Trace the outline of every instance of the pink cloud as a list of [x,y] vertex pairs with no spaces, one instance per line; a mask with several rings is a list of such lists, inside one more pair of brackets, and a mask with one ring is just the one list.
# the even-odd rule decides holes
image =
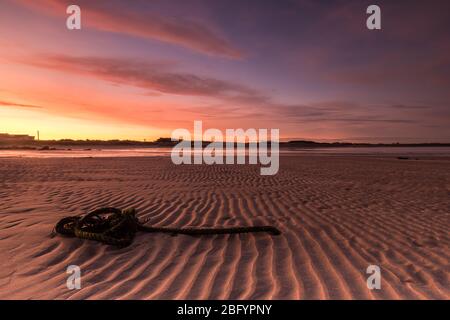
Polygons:
[[34,66],[87,76],[119,84],[128,85],[168,94],[196,96],[205,96],[246,102],[265,99],[257,93],[257,91],[240,84],[209,77],[205,77],[194,74],[170,71],[167,64],[151,63],[121,59],[85,56],[79,57],[64,55],[40,55],[27,58],[14,58],[13,61]]
[[[99,30],[129,35],[146,39],[161,41],[167,43],[184,47],[200,53],[225,57],[234,59],[238,59],[242,57],[242,53],[220,34],[220,32],[204,23],[182,17],[178,17],[163,16],[155,12],[143,11],[124,10],[123,5],[125,2],[110,1],[104,2],[80,0],[76,2],[82,10],[82,24],[89,27]],[[40,0],[39,2],[23,0],[14,0],[17,2],[35,10],[45,12],[52,15],[65,15],[67,6],[74,3],[67,0]]]

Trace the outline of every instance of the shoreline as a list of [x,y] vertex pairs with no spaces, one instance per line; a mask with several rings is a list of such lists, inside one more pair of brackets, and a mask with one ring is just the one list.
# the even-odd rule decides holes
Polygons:
[[[418,159],[424,160],[432,158],[439,158],[441,159],[450,158],[450,147],[416,147],[412,148],[404,147],[374,147],[368,148],[360,147],[356,148],[347,147],[343,148],[318,148],[308,149],[304,148],[300,149],[284,148],[278,151],[279,157],[288,156],[306,156],[310,155],[325,156],[356,156],[378,157],[397,158],[405,160]],[[122,158],[145,157],[171,157],[172,148],[154,148],[129,148],[83,149],[60,149],[40,150],[20,149],[0,150],[0,159],[29,158]],[[244,153],[247,159],[249,154],[249,150],[245,148]],[[192,151],[187,153],[193,155],[198,151]],[[235,154],[243,154],[238,152]]]

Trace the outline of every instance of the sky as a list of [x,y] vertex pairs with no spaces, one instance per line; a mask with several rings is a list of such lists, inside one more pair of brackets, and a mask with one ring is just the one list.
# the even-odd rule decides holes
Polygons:
[[[407,0],[388,1],[250,0],[135,0],[131,1],[107,0],[0,0],[0,132],[32,134],[39,130],[41,139],[116,139],[151,140],[169,136],[177,128],[193,129],[194,120],[202,120],[204,128],[256,128],[279,129],[282,140],[307,139],[321,141],[414,142],[450,142],[450,2],[446,0],[419,1]],[[81,9],[82,30],[68,30],[66,7],[76,3]],[[367,30],[367,6],[377,4],[381,9],[382,30]]]

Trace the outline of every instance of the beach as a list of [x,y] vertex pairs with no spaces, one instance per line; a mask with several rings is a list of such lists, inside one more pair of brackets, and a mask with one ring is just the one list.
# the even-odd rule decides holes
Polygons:
[[[401,160],[394,156],[293,154],[281,156],[279,172],[273,176],[261,176],[257,165],[174,165],[168,156],[104,158],[0,158],[0,260],[0,299],[450,299],[450,157],[421,157]],[[129,247],[120,249],[97,242],[51,235],[57,220],[67,216],[80,215],[98,207],[137,208],[139,219],[153,226],[185,227],[190,226],[207,227],[272,225],[281,230],[282,235],[254,234],[196,236],[139,233]],[[81,290],[69,290],[66,285],[68,265],[78,265],[81,270]],[[381,271],[381,290],[368,290],[366,269],[370,265],[378,265]]]

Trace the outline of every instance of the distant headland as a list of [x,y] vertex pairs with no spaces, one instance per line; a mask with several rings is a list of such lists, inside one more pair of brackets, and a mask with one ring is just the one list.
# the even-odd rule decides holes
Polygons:
[[[89,139],[83,140],[64,139],[56,140],[36,140],[34,136],[24,135],[16,135],[0,133],[0,149],[8,150],[15,149],[47,150],[78,148],[147,148],[172,147],[176,145],[179,141],[173,141],[169,138],[162,137],[154,141],[117,140],[119,139],[107,140],[93,140]],[[335,148],[358,147],[450,147],[450,143],[437,143],[433,142],[425,143],[364,143],[342,142],[319,142],[307,140],[293,140],[285,142],[280,142],[280,148],[306,149],[315,148]],[[208,145],[211,141],[203,141],[204,146]]]

